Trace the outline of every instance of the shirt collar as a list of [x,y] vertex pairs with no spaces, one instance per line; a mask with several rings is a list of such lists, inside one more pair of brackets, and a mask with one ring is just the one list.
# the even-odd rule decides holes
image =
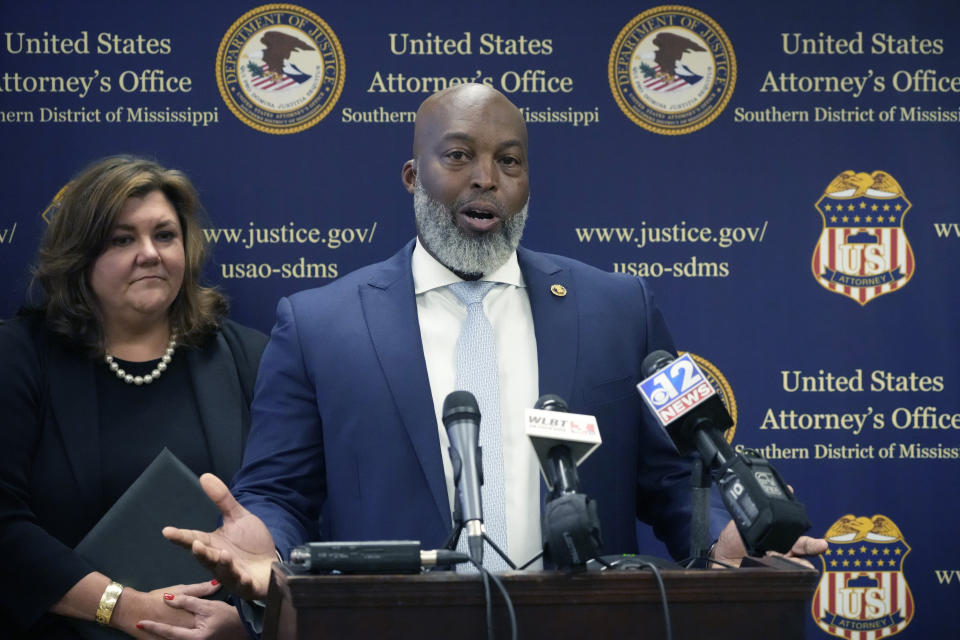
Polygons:
[[[458,282],[463,281],[459,277],[434,258],[422,245],[417,237],[411,264],[415,290],[417,295]],[[518,262],[516,251],[513,251],[505,263],[491,273],[483,276],[480,280],[507,284],[518,287],[526,287]]]

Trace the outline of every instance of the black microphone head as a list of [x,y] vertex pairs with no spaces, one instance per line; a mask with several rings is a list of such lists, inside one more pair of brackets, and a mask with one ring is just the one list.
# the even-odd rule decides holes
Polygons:
[[596,502],[584,494],[576,493],[569,493],[545,503],[541,523],[544,545],[544,558],[554,563],[561,569],[579,568],[598,555],[602,546],[600,523]]
[[449,428],[451,423],[462,419],[475,420],[478,424],[480,420],[480,413],[477,401],[473,394],[467,391],[460,390],[452,392],[446,396],[443,404],[442,415],[442,420],[445,426]]
[[641,373],[645,379],[666,366],[677,358],[672,354],[663,350],[657,350],[647,355],[642,362],[641,367]]
[[544,410],[563,412],[568,412],[568,405],[560,396],[553,394],[547,394],[540,397],[535,404],[535,409]]

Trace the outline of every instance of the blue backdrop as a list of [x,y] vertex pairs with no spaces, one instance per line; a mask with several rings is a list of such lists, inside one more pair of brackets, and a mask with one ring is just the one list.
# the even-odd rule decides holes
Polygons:
[[[20,304],[48,203],[75,172],[96,158],[120,152],[143,153],[184,171],[195,181],[209,215],[214,258],[207,275],[230,295],[234,319],[269,332],[277,299],[389,256],[414,233],[410,199],[400,184],[400,166],[411,155],[412,113],[430,91],[464,79],[491,83],[524,109],[529,121],[532,197],[525,245],[649,278],[680,348],[696,354],[738,409],[734,445],[761,448],[806,503],[814,534],[829,536],[831,547],[808,623],[810,636],[944,638],[953,631],[960,584],[960,554],[952,550],[960,516],[949,500],[960,460],[958,310],[954,290],[960,244],[960,36],[954,33],[960,9],[955,1],[770,3],[704,0],[689,8],[612,0],[599,7],[572,2],[488,2],[472,6],[414,0],[402,3],[304,2],[298,5],[259,5],[248,2],[4,2],[0,46],[0,121],[4,206],[0,215],[0,314],[12,315]],[[260,39],[269,31],[283,34],[275,47]]]

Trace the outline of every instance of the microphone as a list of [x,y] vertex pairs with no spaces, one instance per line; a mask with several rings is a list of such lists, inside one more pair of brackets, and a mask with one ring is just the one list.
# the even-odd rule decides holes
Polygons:
[[422,568],[453,565],[469,561],[468,555],[444,549],[425,551],[421,550],[419,541],[364,541],[360,542],[312,542],[294,547],[290,554],[290,564],[302,571],[312,573],[326,573],[331,572],[373,574],[402,573],[419,573]]
[[[648,354],[641,364],[641,371],[646,378],[637,385],[641,394],[671,438],[681,455],[685,455],[694,450],[699,450],[700,431],[706,430],[712,433],[717,430],[724,431],[733,425],[733,420],[715,389],[688,353],[677,359],[669,352],[660,350]],[[725,458],[730,458],[734,455],[723,437],[719,435],[716,447]],[[714,455],[704,460],[709,464]]]
[[716,481],[725,505],[734,520],[748,552],[752,555],[762,555],[767,549],[786,553],[799,536],[810,528],[803,504],[797,501],[773,466],[756,452],[749,452],[745,455],[733,452],[722,433],[734,423],[718,393],[688,353],[678,358],[665,351],[655,351],[642,360],[641,369],[646,378],[637,385],[639,392],[680,453],[685,455],[695,449],[699,452],[705,464],[716,470],[718,476]]
[[482,564],[483,556],[483,521],[481,487],[483,483],[481,451],[479,445],[479,427],[481,415],[475,397],[468,391],[453,391],[444,400],[442,411],[442,420],[447,430],[450,443],[449,453],[453,470],[457,496],[458,513],[468,535],[468,546],[470,555],[477,564]]
[[600,526],[596,502],[579,491],[579,478],[576,468],[601,442],[595,419],[591,416],[567,413],[567,403],[557,395],[541,395],[533,409],[526,412],[527,432],[535,449],[545,481],[550,489],[542,518],[542,530],[544,542],[544,556],[560,568],[585,567],[587,561],[597,556],[601,547]]
[[568,413],[567,403],[558,396],[550,394],[539,397],[534,408],[525,411],[526,433],[533,445],[544,480],[551,492],[550,497],[556,497],[561,494],[576,492],[579,480],[576,469],[602,442],[594,416]]

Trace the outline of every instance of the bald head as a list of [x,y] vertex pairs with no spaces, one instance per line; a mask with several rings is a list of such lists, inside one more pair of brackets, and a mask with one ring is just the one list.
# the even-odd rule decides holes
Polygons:
[[423,102],[417,114],[413,147],[413,158],[404,164],[401,176],[405,187],[413,196],[419,236],[425,249],[456,273],[485,273],[501,265],[515,250],[523,229],[529,192],[526,127],[521,112],[500,92],[481,84],[468,84],[449,88],[433,95]]
[[423,101],[416,116],[413,146],[413,155],[416,159],[422,152],[427,140],[435,133],[438,126],[443,126],[453,117],[467,120],[494,117],[496,125],[506,131],[513,131],[517,140],[522,142],[525,153],[527,146],[527,133],[522,113],[502,93],[484,84],[473,83],[449,87],[433,94]]

